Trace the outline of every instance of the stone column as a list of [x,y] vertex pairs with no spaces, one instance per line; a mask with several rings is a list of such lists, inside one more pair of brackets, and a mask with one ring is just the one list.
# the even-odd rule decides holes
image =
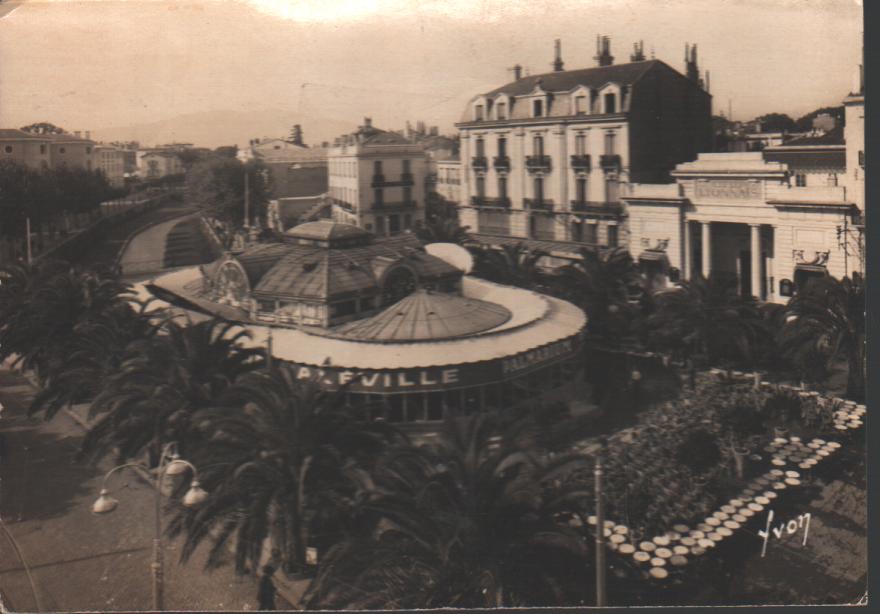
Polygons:
[[702,276],[708,279],[711,272],[711,222],[705,221],[701,221],[702,237]]
[[761,300],[761,249],[760,232],[761,228],[760,224],[750,224],[751,240],[751,294]]
[[683,223],[683,257],[684,259],[681,277],[682,280],[689,280],[692,276],[692,240],[689,221],[685,219]]

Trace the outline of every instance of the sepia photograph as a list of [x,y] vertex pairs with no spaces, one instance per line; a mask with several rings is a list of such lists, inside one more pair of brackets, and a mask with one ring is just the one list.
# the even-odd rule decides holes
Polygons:
[[0,612],[320,611],[868,604],[864,5],[858,0],[0,0]]

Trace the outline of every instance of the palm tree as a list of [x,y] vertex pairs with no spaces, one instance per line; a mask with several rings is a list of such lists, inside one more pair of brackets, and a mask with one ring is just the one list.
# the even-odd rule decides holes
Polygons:
[[505,244],[498,248],[486,246],[469,248],[474,258],[474,275],[500,284],[516,286],[527,289],[540,291],[545,289],[546,275],[537,263],[548,254],[542,251],[532,249],[522,242],[515,244]]
[[643,282],[638,268],[627,250],[623,248],[601,250],[593,248],[581,248],[578,261],[560,268],[552,284],[554,293],[580,306],[588,315],[588,331],[605,341],[617,342],[620,338],[630,334],[633,322],[640,312],[640,301],[644,300]]
[[80,330],[112,319],[125,318],[123,314],[131,309],[130,302],[133,298],[129,285],[108,269],[80,270],[62,262],[45,262],[32,265],[7,267],[3,272],[4,280],[0,287],[0,356],[4,359],[16,354],[16,362],[25,368],[34,370],[41,381],[63,371],[68,361],[71,348]]
[[766,325],[754,297],[743,298],[737,290],[735,282],[714,276],[707,280],[700,276],[691,280],[682,282],[679,288],[655,296],[656,310],[646,321],[645,326],[648,343],[660,349],[681,353],[690,358],[714,364],[725,359],[754,366],[757,343],[760,336],[766,334]]
[[192,456],[200,470],[200,478],[211,494],[205,505],[195,512],[182,509],[171,525],[172,533],[186,533],[182,556],[186,561],[201,543],[213,534],[213,544],[206,564],[210,567],[221,564],[228,542],[234,541],[236,570],[240,573],[259,567],[265,541],[278,551],[285,569],[303,569],[306,564],[306,548],[312,546],[322,552],[337,541],[351,518],[349,512],[364,480],[370,479],[363,469],[392,441],[401,441],[403,436],[386,424],[359,421],[353,409],[344,405],[344,391],[323,391],[318,381],[298,379],[296,367],[283,365],[250,373],[239,380],[218,401],[217,406],[199,411],[193,421],[206,437]]
[[544,484],[562,480],[585,461],[566,458],[551,463],[541,459],[534,446],[534,427],[520,421],[513,430],[500,434],[487,414],[459,418],[448,418],[437,447],[401,447],[390,450],[373,473],[374,487],[358,514],[360,533],[334,547],[325,557],[304,599],[308,608],[383,608],[484,607],[577,604],[591,595],[588,549],[583,535],[555,520],[555,513],[570,509],[589,493],[569,492],[549,496]]
[[855,273],[853,278],[836,279],[831,277],[814,278],[789,301],[786,312],[786,322],[782,334],[782,342],[785,353],[797,364],[803,365],[818,356],[826,366],[841,358],[845,358],[848,364],[847,397],[863,402],[865,391],[866,368],[865,355],[865,289],[862,277]]
[[429,217],[424,225],[417,229],[416,234],[424,243],[454,243],[460,245],[464,244],[469,238],[468,232],[469,227],[464,227],[460,225],[457,218]]
[[152,301],[136,301],[131,305],[120,305],[96,318],[92,317],[76,324],[69,339],[58,347],[63,350],[64,361],[47,372],[41,389],[34,398],[28,410],[31,415],[42,411],[48,421],[62,408],[93,400],[100,392],[106,379],[116,372],[120,366],[129,344],[138,339],[150,339],[160,328],[166,314],[149,309]]
[[117,371],[106,380],[102,391],[91,404],[89,415],[98,419],[83,441],[83,452],[94,457],[116,448],[119,460],[137,457],[142,451],[149,451],[155,463],[161,442],[177,441],[183,455],[195,444],[198,434],[191,426],[192,415],[199,409],[213,405],[218,397],[241,376],[260,367],[264,360],[261,348],[243,348],[240,342],[251,335],[236,324],[217,320],[208,320],[193,324],[168,320],[157,335],[144,339],[137,339],[128,345]]

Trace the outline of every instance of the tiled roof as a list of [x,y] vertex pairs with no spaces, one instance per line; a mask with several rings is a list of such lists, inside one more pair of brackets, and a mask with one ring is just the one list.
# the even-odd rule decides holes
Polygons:
[[393,132],[386,132],[382,131],[374,135],[365,138],[362,144],[369,145],[403,144],[405,145],[413,143],[401,135]]
[[511,312],[505,307],[473,298],[468,298],[452,294],[431,292],[423,289],[412,293],[373,317],[354,321],[335,328],[333,334],[352,339],[375,341],[440,340],[466,336],[489,330],[507,322],[511,317]]
[[5,140],[40,140],[44,141],[51,140],[49,136],[29,133],[18,129],[0,129],[0,139]]
[[663,64],[658,59],[645,61],[575,70],[552,72],[536,75],[527,76],[497,88],[485,95],[490,98],[502,93],[514,96],[524,95],[532,92],[539,81],[543,90],[553,92],[569,91],[580,85],[594,88],[598,88],[609,82],[614,82],[623,85],[630,85],[636,81],[649,70],[658,64]]

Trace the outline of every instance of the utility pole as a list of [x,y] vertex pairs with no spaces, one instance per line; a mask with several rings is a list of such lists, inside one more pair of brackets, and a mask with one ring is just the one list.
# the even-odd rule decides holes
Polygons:
[[249,208],[249,178],[247,166],[245,164],[244,187],[244,226],[246,229],[250,227]]
[[607,445],[604,436],[600,441],[600,447],[595,457],[595,464],[594,475],[595,481],[596,529],[595,537],[596,559],[596,607],[604,607],[606,603],[606,572],[605,568],[604,507],[602,487],[603,469],[603,459]]

